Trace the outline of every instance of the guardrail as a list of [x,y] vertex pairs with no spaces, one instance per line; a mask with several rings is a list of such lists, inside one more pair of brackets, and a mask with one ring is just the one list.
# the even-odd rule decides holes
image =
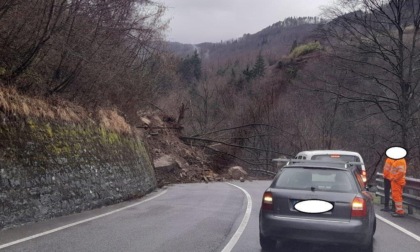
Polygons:
[[274,176],[278,173],[275,172],[261,169],[249,169],[249,171],[257,173],[262,173],[269,176]]
[[[406,178],[406,185],[404,186],[403,193],[403,203],[408,206],[408,214],[413,214],[415,208],[418,214],[419,212],[420,214],[420,179],[408,178]],[[375,194],[381,197],[381,204],[383,204],[384,200],[384,187],[383,174],[378,172],[376,175],[377,190]]]

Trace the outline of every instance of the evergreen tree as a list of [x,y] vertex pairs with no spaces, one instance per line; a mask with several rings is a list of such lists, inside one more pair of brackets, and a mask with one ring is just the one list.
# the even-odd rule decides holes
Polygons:
[[179,67],[178,71],[181,75],[184,80],[191,84],[195,81],[199,81],[201,79],[202,73],[201,60],[197,51],[196,50],[192,56],[187,56],[187,58],[183,59],[180,66]]
[[191,63],[192,67],[193,75],[197,81],[200,80],[202,75],[201,60],[197,51],[198,50],[195,50],[193,56],[191,58]]
[[256,61],[252,70],[253,73],[253,77],[260,77],[264,76],[265,72],[265,64],[263,56],[262,57],[261,52],[257,57]]

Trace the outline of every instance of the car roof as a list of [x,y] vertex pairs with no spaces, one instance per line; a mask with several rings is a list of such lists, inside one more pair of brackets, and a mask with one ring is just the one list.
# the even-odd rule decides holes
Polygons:
[[324,161],[318,162],[314,162],[312,159],[311,162],[304,162],[306,161],[298,162],[293,162],[286,165],[282,168],[307,168],[322,169],[326,169],[343,170],[348,171],[347,165],[346,162],[322,162]]
[[356,156],[361,157],[360,153],[352,151],[338,150],[308,150],[306,151],[302,151],[297,154],[298,155],[327,155],[331,154],[346,155],[352,155]]

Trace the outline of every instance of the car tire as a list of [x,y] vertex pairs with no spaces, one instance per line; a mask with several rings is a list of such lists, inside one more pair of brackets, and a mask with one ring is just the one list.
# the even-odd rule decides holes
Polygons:
[[276,248],[277,241],[268,237],[266,237],[260,233],[260,244],[263,250],[272,250]]

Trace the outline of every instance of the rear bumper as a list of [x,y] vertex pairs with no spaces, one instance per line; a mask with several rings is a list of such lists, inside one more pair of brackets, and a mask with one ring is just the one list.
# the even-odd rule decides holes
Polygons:
[[333,244],[346,244],[360,246],[368,243],[371,237],[372,230],[370,230],[368,220],[357,219],[353,219],[349,221],[345,221],[323,220],[311,218],[292,217],[276,215],[262,212],[260,215],[260,231],[264,236],[284,240],[295,240],[320,243]]

